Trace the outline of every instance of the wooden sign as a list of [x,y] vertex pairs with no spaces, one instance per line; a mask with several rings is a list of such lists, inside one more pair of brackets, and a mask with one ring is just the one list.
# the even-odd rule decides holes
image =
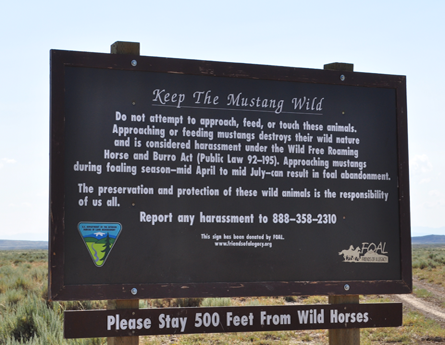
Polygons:
[[402,325],[402,303],[381,303],[373,304],[313,305],[272,306],[240,307],[192,308],[177,308],[118,310],[64,311],[64,337],[69,338],[117,337],[170,334],[247,332],[321,329],[373,328],[376,327],[396,327]]
[[400,76],[120,55],[51,51],[51,190],[50,293],[52,299],[111,299],[278,295],[407,293],[411,291],[411,269],[405,76]]

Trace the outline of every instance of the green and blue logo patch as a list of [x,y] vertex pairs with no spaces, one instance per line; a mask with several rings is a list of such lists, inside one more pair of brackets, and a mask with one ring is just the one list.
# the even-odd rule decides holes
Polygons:
[[78,229],[81,236],[95,265],[98,267],[102,267],[105,263],[121,232],[123,226],[119,223],[81,222],[78,225]]

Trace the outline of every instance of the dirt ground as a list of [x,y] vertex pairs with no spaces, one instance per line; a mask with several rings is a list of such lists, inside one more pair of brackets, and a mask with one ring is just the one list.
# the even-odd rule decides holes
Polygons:
[[[392,295],[390,298],[397,302],[402,302],[405,308],[418,311],[427,317],[435,320],[441,324],[445,329],[445,289],[440,286],[422,281],[414,277],[413,282],[415,288],[427,290],[432,296],[425,298],[417,298],[414,294],[406,295]],[[431,339],[427,338],[422,340],[419,344],[441,344],[445,343],[445,338]]]
[[445,290],[443,287],[433,284],[418,280],[417,278],[414,278],[413,281],[415,287],[419,289],[424,289],[431,293],[431,297],[423,298],[422,299],[418,298],[413,294],[409,295],[396,295],[392,297],[406,304],[408,308],[414,309],[420,312],[426,316],[432,318],[441,323],[445,328]]

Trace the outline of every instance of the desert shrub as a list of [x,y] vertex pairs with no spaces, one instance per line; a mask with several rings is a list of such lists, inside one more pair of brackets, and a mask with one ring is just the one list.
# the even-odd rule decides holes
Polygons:
[[104,306],[105,302],[101,301],[74,302],[70,303],[47,302],[47,265],[38,263],[47,261],[47,253],[43,251],[0,251],[0,345],[69,345],[73,344],[90,345],[106,344],[106,339],[95,339],[67,340],[63,338],[63,312],[67,307],[74,306],[78,309],[89,309]]
[[141,300],[143,299],[139,300],[139,309],[144,309],[149,308],[149,304],[148,304],[147,300]]
[[9,289],[3,294],[2,298],[3,302],[7,304],[8,305],[14,305],[18,303],[18,302],[22,300],[26,297],[24,292],[22,291],[24,290],[19,289],[13,290],[15,289]]
[[52,303],[48,304],[36,295],[32,295],[23,300],[14,308],[9,308],[1,313],[0,320],[0,345],[17,345],[21,344],[38,345],[64,345],[73,344],[96,345],[105,343],[106,339],[95,339],[67,340],[63,338],[63,307],[58,303]]
[[146,300],[147,307],[150,308],[160,308],[171,307],[171,299],[149,299],[151,300]]
[[174,307],[198,307],[202,301],[204,299],[200,298],[176,298]]
[[260,304],[259,300],[255,300],[257,299],[253,300],[249,300],[246,304],[246,306],[260,306]]
[[46,281],[47,277],[47,271],[46,267],[35,267],[30,270],[30,275],[32,279],[38,282],[41,282]]
[[[37,298],[30,297],[26,299],[25,303],[18,304],[16,308],[10,308],[6,314],[4,314],[0,324],[1,325],[0,330],[3,333],[1,338],[9,338],[20,341],[28,341],[36,335],[36,326],[34,320],[34,315],[38,312],[42,312],[38,306],[39,302]],[[14,290],[10,290],[6,293],[14,293]],[[46,304],[44,306],[46,310]]]
[[414,288],[414,291],[413,291],[416,296],[420,298],[427,298],[432,296],[431,292],[425,289],[422,289]]
[[203,307],[218,307],[229,306],[231,305],[231,301],[230,298],[206,298],[202,300],[201,305]]
[[22,258],[18,258],[16,259],[12,262],[16,265],[18,265],[25,262],[25,259]]
[[44,284],[41,289],[39,295],[40,298],[48,303],[48,297],[49,299],[48,290],[48,285],[46,284]]
[[160,308],[183,307],[196,307],[200,306],[201,301],[202,302],[203,298],[174,298],[170,299],[152,299],[148,300],[145,302],[148,308]]
[[47,251],[41,250],[37,251],[31,251],[27,252],[27,261],[30,262],[47,262],[48,260],[48,255]]
[[67,301],[55,302],[53,303],[56,309],[59,309],[60,311],[69,310],[81,310],[102,309],[106,309],[106,307],[107,301],[99,301],[94,300],[90,301]]
[[21,275],[20,276],[16,278],[13,287],[15,289],[21,289],[25,291],[29,290],[32,284],[31,285],[31,281],[25,276]]
[[5,278],[15,274],[15,271],[13,267],[7,264],[5,265],[0,267],[0,279],[2,279],[3,280]]
[[418,265],[418,268],[423,269],[427,268],[428,266],[427,262],[423,260],[421,260]]

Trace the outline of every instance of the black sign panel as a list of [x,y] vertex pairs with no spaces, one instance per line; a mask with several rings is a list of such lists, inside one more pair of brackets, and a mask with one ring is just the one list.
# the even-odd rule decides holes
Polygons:
[[[128,56],[52,51],[51,148],[51,293],[53,299],[273,295],[292,294],[410,292],[409,215],[405,77],[395,76]],[[346,282],[352,290],[343,290]]]
[[268,331],[323,329],[369,328],[380,327],[396,327],[402,325],[402,303],[383,303],[379,304],[308,305],[239,307],[194,308],[179,308],[111,310],[65,311],[64,316],[64,338],[70,338],[114,337],[171,334],[214,333]]

